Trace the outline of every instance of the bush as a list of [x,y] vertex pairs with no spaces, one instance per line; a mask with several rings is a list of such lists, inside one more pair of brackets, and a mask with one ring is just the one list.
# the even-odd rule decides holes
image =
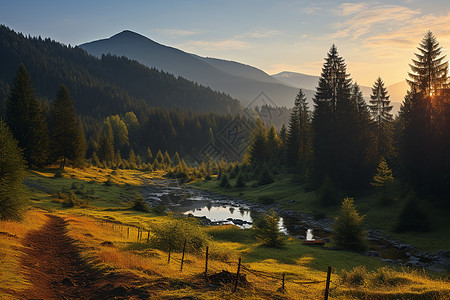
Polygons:
[[366,284],[368,276],[365,266],[358,266],[349,271],[343,270],[341,276],[342,282],[349,285],[354,286],[363,286]]
[[145,212],[149,212],[150,210],[150,208],[143,197],[139,194],[134,198],[132,209],[136,211]]
[[69,195],[62,195],[63,203],[62,202],[63,207],[72,207],[79,206],[83,204],[76,196],[72,191]]
[[366,249],[365,240],[365,233],[362,227],[364,216],[360,216],[356,210],[353,198],[345,198],[343,202],[338,216],[337,216],[333,225],[334,232],[332,237],[337,246],[341,248],[350,250],[359,251]]
[[228,179],[228,177],[225,173],[225,175],[223,175],[221,180],[219,186],[223,188],[230,188],[231,186]]
[[422,232],[429,231],[430,227],[428,217],[426,213],[419,207],[418,200],[416,195],[412,194],[413,195],[409,195],[407,200],[399,215],[397,224],[395,226],[394,230],[398,232],[414,231],[418,232]]
[[238,188],[242,188],[246,186],[245,180],[243,175],[244,174],[240,173],[237,179],[236,183],[236,187]]
[[378,269],[377,270],[377,271],[373,273],[373,275],[371,279],[373,284],[375,285],[384,286],[397,286],[409,283],[412,280],[398,276],[395,271],[387,267],[383,267]]
[[152,211],[155,213],[160,215],[165,214],[166,210],[166,206],[161,203],[158,204],[152,208]]
[[273,183],[274,181],[273,175],[269,172],[267,168],[265,168],[262,173],[258,181],[258,184],[261,185],[265,185]]
[[279,228],[278,226],[279,222],[279,218],[275,211],[271,209],[269,212],[261,215],[254,222],[253,228],[255,231],[257,239],[262,242],[263,245],[270,247],[279,248],[284,245],[284,240],[281,233],[279,232]]
[[177,252],[182,252],[184,243],[186,239],[186,252],[196,253],[201,251],[211,242],[211,238],[200,225],[195,218],[185,217],[178,218],[172,218],[164,222],[153,227],[153,236],[150,240],[152,247],[165,251],[171,250]]

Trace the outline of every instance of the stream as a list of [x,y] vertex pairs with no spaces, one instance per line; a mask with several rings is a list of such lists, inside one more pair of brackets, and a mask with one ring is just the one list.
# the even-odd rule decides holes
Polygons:
[[[254,220],[258,214],[266,212],[272,207],[276,210],[280,217],[279,226],[280,232],[297,239],[306,239],[308,229],[312,231],[314,239],[323,239],[326,243],[330,241],[332,220],[328,218],[317,220],[308,214],[280,209],[276,207],[252,203],[236,198],[207,191],[194,189],[185,185],[180,185],[176,180],[162,179],[155,179],[147,182],[142,191],[142,195],[150,206],[154,207],[161,206],[166,210],[178,214],[190,215],[197,218],[205,225],[217,225],[232,224],[244,228],[251,228]],[[449,269],[449,251],[440,251],[435,254],[420,252],[411,245],[396,241],[376,231],[368,230],[367,235],[369,250],[361,254],[380,258],[384,262],[410,265],[420,267],[424,267],[440,271]]]

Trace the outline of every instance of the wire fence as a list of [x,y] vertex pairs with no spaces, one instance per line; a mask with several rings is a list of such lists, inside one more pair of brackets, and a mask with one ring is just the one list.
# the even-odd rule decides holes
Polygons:
[[[180,272],[194,276],[198,276],[202,275],[208,278],[208,274],[216,274],[225,271],[232,274],[235,281],[234,293],[237,289],[239,281],[241,275],[251,276],[268,281],[280,283],[280,287],[278,291],[286,292],[286,284],[291,284],[299,286],[308,286],[318,284],[325,284],[324,291],[324,299],[327,300],[330,292],[330,282],[334,287],[347,288],[337,282],[331,280],[331,267],[328,267],[327,278],[324,280],[305,280],[294,274],[285,272],[283,273],[270,273],[252,268],[248,265],[243,264],[240,258],[238,262],[227,261],[227,262],[213,260],[206,254],[208,250],[205,253],[205,265],[194,264],[189,261],[185,260],[184,248],[180,258],[176,257],[170,250],[168,253],[168,259],[161,257],[161,260],[166,260],[167,264],[180,264]],[[119,232],[121,236],[125,238],[129,241],[148,243],[151,236],[150,230],[137,226],[123,224],[102,220],[97,220],[97,224],[104,226],[111,226],[114,230]],[[216,266],[220,262],[220,267]],[[230,281],[229,283],[234,283]]]

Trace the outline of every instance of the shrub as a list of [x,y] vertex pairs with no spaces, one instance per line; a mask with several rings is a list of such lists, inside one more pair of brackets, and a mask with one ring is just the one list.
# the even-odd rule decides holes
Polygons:
[[166,206],[161,203],[158,204],[152,208],[152,211],[155,213],[160,215],[165,214],[166,208]]
[[143,197],[139,194],[133,199],[133,204],[132,209],[136,211],[145,212],[149,212],[150,210],[150,208]]
[[150,240],[152,247],[165,251],[171,250],[177,252],[182,252],[184,243],[186,239],[186,252],[190,252],[193,253],[201,251],[210,243],[211,239],[195,218],[186,217],[174,218],[172,218],[164,222],[153,227],[153,236]]
[[261,215],[254,222],[253,228],[255,231],[257,239],[262,242],[263,245],[270,247],[278,248],[284,245],[284,240],[281,233],[279,232],[279,228],[278,226],[279,222],[279,218],[275,211],[272,208],[269,212]]
[[409,283],[412,280],[402,277],[398,276],[395,271],[387,267],[384,267],[377,269],[377,271],[373,273],[371,280],[374,285],[385,286],[397,286]]
[[223,188],[230,188],[231,186],[228,179],[228,177],[225,173],[225,175],[223,175],[221,180],[219,186]]
[[242,173],[240,173],[238,177],[236,182],[236,186],[237,188],[241,188],[245,187],[246,184],[245,181],[244,177]]
[[359,251],[366,249],[365,240],[365,233],[362,227],[364,216],[360,216],[356,210],[353,198],[345,198],[342,204],[339,214],[335,219],[333,226],[334,231],[332,236],[334,241],[338,247],[345,249]]
[[427,215],[419,206],[417,196],[413,194],[409,195],[407,200],[399,215],[397,224],[395,226],[394,230],[398,232],[413,231],[420,232],[424,232],[430,230],[429,220]]
[[63,200],[63,204],[62,202],[63,207],[72,207],[79,206],[83,204],[76,196],[73,192],[69,192],[71,193],[68,195],[63,195],[62,198]]
[[261,185],[266,185],[274,182],[274,180],[273,175],[269,172],[267,168],[265,168],[262,173],[258,181],[258,184]]
[[354,286],[363,286],[367,283],[368,275],[365,266],[358,266],[349,271],[343,270],[341,276],[342,282],[349,285]]

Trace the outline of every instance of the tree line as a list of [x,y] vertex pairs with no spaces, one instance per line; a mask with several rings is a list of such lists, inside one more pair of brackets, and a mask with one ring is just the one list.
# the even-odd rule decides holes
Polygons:
[[[429,31],[420,43],[410,66],[411,70],[408,74],[409,90],[402,105],[398,116],[393,117],[388,92],[381,77],[375,80],[368,104],[364,99],[357,83],[353,81],[347,71],[344,59],[338,54],[337,48],[334,44],[329,51],[325,60],[314,98],[314,108],[309,108],[302,90],[297,95],[287,129],[284,125],[278,133],[273,127],[266,129],[261,121],[257,122],[248,149],[246,160],[255,177],[259,178],[265,173],[277,173],[281,169],[297,174],[300,181],[305,183],[305,188],[313,190],[329,190],[323,194],[337,194],[337,190],[343,191],[347,194],[367,190],[371,181],[380,186],[397,178],[420,194],[429,196],[437,202],[446,202],[450,193],[450,93],[448,73],[448,64],[441,52],[441,48],[435,36]],[[336,201],[329,197],[324,196],[324,203]]]

